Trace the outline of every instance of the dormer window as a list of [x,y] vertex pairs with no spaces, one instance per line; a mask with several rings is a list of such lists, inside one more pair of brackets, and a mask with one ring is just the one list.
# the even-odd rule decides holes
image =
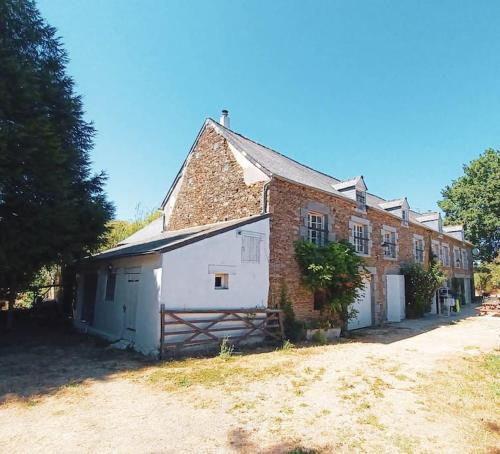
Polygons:
[[356,201],[359,209],[365,209],[366,205],[366,191],[360,190],[356,190]]
[[407,211],[403,209],[401,213],[402,220],[402,224],[404,225],[408,225],[408,213]]

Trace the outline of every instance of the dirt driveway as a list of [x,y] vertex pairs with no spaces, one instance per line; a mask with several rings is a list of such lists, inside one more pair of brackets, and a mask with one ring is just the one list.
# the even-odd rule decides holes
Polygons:
[[474,317],[469,306],[462,319],[435,319],[364,331],[350,341],[324,346],[296,348],[239,355],[228,359],[214,358],[185,360],[158,364],[129,353],[112,351],[96,341],[70,333],[40,332],[30,340],[0,337],[0,452],[44,452],[205,453],[414,452],[500,452],[500,415],[499,350],[500,318]]

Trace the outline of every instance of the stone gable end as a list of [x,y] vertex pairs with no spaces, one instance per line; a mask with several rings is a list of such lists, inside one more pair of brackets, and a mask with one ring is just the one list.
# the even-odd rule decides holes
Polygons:
[[167,230],[175,230],[195,226],[235,219],[260,214],[262,209],[262,193],[265,182],[263,181],[248,185],[245,183],[243,169],[236,160],[225,139],[215,131],[213,127],[208,126],[202,132],[192,152],[188,157],[180,187],[172,212],[166,226]]

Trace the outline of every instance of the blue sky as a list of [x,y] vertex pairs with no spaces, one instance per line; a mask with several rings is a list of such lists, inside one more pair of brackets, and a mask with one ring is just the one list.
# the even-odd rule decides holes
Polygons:
[[116,204],[118,218],[132,218],[137,204],[154,209],[161,202],[206,116],[218,119],[221,108],[229,108],[232,129],[317,169],[342,179],[363,174],[370,191],[386,198],[407,196],[412,209],[436,209],[441,189],[462,174],[462,165],[478,156],[486,147],[500,148],[500,1],[275,1],[226,1],[38,0],[42,15],[59,31],[70,57],[69,69],[84,100],[87,118],[93,121],[98,131],[93,159],[96,170],[107,170],[109,198]]

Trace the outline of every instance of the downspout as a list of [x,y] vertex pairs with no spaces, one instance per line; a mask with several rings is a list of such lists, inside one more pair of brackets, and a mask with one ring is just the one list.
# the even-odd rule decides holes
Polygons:
[[261,214],[266,214],[267,212],[267,208],[268,196],[267,194],[269,186],[271,182],[271,180],[270,180],[264,184],[262,194],[262,205]]

